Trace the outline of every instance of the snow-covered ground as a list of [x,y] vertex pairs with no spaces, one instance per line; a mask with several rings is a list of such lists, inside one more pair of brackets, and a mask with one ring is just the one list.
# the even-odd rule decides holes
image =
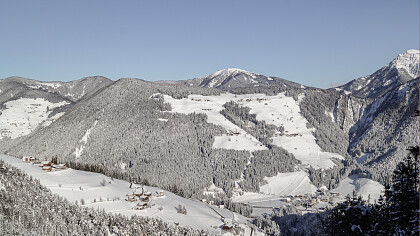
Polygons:
[[272,124],[278,126],[283,126],[285,130],[285,135],[272,138],[274,145],[281,147],[293,154],[297,159],[302,161],[302,164],[307,164],[312,166],[315,168],[329,168],[335,165],[330,159],[333,158],[344,159],[341,155],[335,153],[323,152],[317,144],[313,135],[313,129],[308,129],[306,125],[308,122],[300,113],[299,102],[290,97],[285,96],[284,93],[280,93],[275,96],[267,96],[263,94],[258,94],[246,95],[245,96],[240,104],[251,108],[250,114],[251,113],[256,115],[257,120],[263,120],[268,124]]
[[311,184],[307,173],[303,171],[297,171],[299,172],[280,173],[276,176],[270,177],[265,177],[264,179],[268,183],[260,187],[260,192],[265,194],[281,196],[296,195],[312,194],[318,189],[313,185]]
[[354,190],[358,196],[361,195],[364,200],[368,200],[370,194],[370,202],[373,203],[377,199],[378,199],[385,187],[381,184],[368,178],[360,178],[356,175],[352,175],[347,178],[341,181],[339,185],[336,189],[331,190],[331,192],[336,192],[340,193],[340,197],[343,199],[349,194],[351,197]]
[[[308,194],[313,194],[318,189],[313,185],[311,184],[307,173],[303,171],[296,171],[298,172],[280,173],[276,176],[270,177],[265,177],[264,180],[268,182],[260,187],[260,193],[246,192],[242,195],[236,196],[232,199],[236,202],[247,203],[253,203],[253,205],[258,202],[267,202],[276,199],[278,200],[280,197],[292,195],[292,196]],[[273,206],[269,204],[263,206]]]
[[219,96],[213,96],[191,95],[187,98],[181,99],[176,99],[164,94],[165,101],[170,103],[172,107],[172,112],[185,113],[205,113],[208,117],[208,122],[221,126],[228,131],[237,131],[241,134],[237,136],[222,136],[217,137],[212,147],[240,150],[247,150],[251,151],[256,150],[267,149],[260,142],[240,128],[225,118],[220,112],[223,108],[223,104],[230,101],[234,101],[243,106],[251,108],[250,113],[256,114],[257,120],[262,120],[269,124],[285,127],[285,135],[272,138],[274,145],[284,148],[291,153],[305,165],[310,165],[316,168],[329,168],[335,165],[331,159],[332,158],[344,159],[341,155],[335,153],[323,152],[320,147],[316,144],[315,138],[312,133],[314,129],[308,129],[306,125],[308,122],[300,113],[299,102],[294,100],[292,97],[287,97],[284,93],[280,93],[275,96],[268,96],[264,94],[254,94],[236,95],[228,93],[224,93]]
[[5,103],[6,108],[0,111],[0,139],[5,137],[9,137],[13,139],[19,137],[24,136],[30,134],[34,130],[40,125],[44,125],[50,124],[54,120],[59,118],[63,113],[59,113],[53,117],[49,118],[48,119],[48,115],[52,112],[52,109],[68,104],[67,102],[52,103],[42,98],[33,99],[27,98],[22,98]]
[[[313,129],[308,129],[306,125],[308,122],[300,113],[299,101],[295,101],[292,97],[287,97],[284,93],[280,93],[274,96],[268,96],[264,94],[254,94],[236,95],[228,93],[223,93],[219,96],[213,96],[191,95],[183,99],[175,99],[167,95],[163,95],[166,102],[170,103],[172,108],[172,112],[185,113],[205,113],[208,117],[208,122],[222,126],[227,132],[231,131],[235,131],[239,133],[238,135],[224,135],[215,137],[214,148],[220,148],[251,151],[255,150],[268,149],[254,137],[225,118],[220,112],[226,102],[233,101],[244,107],[250,107],[250,114],[256,114],[256,119],[265,121],[266,123],[278,126],[283,126],[285,130],[285,135],[281,136],[279,135],[272,138],[272,144],[284,148],[302,162],[303,166],[312,166],[315,168],[329,168],[335,165],[331,158],[344,159],[341,155],[335,153],[323,152],[317,144],[313,135]],[[316,191],[316,187],[311,184],[306,172],[302,171],[288,173],[279,173],[277,176],[266,178],[267,184],[261,186],[260,193],[245,192],[243,195],[235,196],[235,201],[240,202],[246,202],[250,200],[265,199],[273,196],[298,195],[308,193],[310,194]]]
[[[69,169],[59,171],[45,172],[39,167],[30,163],[25,163],[20,159],[4,155],[0,155],[0,159],[24,171],[33,177],[40,180],[42,184],[48,187],[52,192],[60,195],[72,202],[76,201],[80,204],[83,198],[85,206],[102,209],[108,212],[117,213],[128,216],[135,215],[160,218],[164,221],[171,223],[177,222],[182,226],[187,226],[207,230],[211,233],[218,234],[222,232],[221,228],[222,224],[221,215],[227,219],[233,219],[240,224],[241,227],[245,229],[245,235],[249,235],[251,228],[247,226],[249,219],[243,216],[225,209],[221,209],[215,206],[211,206],[200,202],[180,197],[168,191],[164,191],[164,197],[157,197],[156,193],[159,189],[155,187],[144,186],[145,190],[152,192],[151,203],[153,207],[142,210],[134,210],[133,208],[139,202],[131,202],[125,201],[126,195],[133,193],[135,187],[141,187],[133,185],[130,189],[130,183],[122,180],[114,179],[101,174]],[[187,215],[177,213],[177,208],[180,204],[187,209]],[[104,179],[105,186],[101,185]],[[141,189],[137,189],[136,192],[141,192]]]
[[234,98],[234,94],[223,94],[220,96],[213,96],[191,95],[187,98],[181,99],[175,99],[168,95],[164,95],[165,101],[170,103],[172,108],[172,112],[182,113],[186,114],[193,113],[205,113],[208,117],[207,122],[222,126],[227,131],[238,132],[238,135],[229,136],[225,135],[216,137],[213,146],[215,148],[221,148],[239,150],[246,150],[251,151],[268,149],[254,137],[250,135],[245,131],[228,120],[219,112],[224,109],[222,105]]
[[88,141],[88,139],[90,135],[92,129],[97,125],[98,121],[96,120],[95,120],[91,128],[88,129],[84,135],[80,141],[79,139],[80,148],[78,147],[75,148],[74,154],[76,158],[76,161],[79,158],[83,151],[84,146],[85,146]]

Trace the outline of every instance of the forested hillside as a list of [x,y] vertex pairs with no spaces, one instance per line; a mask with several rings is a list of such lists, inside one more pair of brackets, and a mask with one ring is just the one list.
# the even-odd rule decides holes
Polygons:
[[6,164],[0,160],[0,231],[2,235],[115,235],[203,235],[204,232],[188,228],[170,226],[160,220],[138,217],[133,217],[129,218],[119,215],[110,214],[89,208],[76,205],[57,195],[51,193],[49,189],[41,185],[38,180],[34,179],[16,168]]
[[[215,136],[227,132],[222,128],[206,122],[206,116],[202,114],[191,114],[187,115],[165,112],[171,110],[170,105],[164,102],[161,93],[180,98],[192,93],[211,94],[218,94],[220,91],[197,88],[191,88],[184,86],[161,85],[134,79],[123,79],[105,89],[99,94],[84,100],[77,104],[56,122],[34,134],[9,143],[9,148],[3,149],[16,156],[31,155],[41,158],[57,157],[58,161],[80,169],[101,172],[111,176],[145,184],[155,185],[172,191],[181,195],[190,196],[209,186],[213,183],[222,188],[228,193],[233,189],[235,180],[240,178],[250,156],[249,152],[212,148]],[[275,157],[279,167],[259,165],[259,161],[252,162],[251,167],[260,170],[247,173],[244,184],[247,188],[258,190],[259,184],[265,175],[261,175],[261,170],[275,176],[285,163],[282,158],[290,158],[288,152],[267,151],[268,156]],[[292,163],[285,170],[294,168]]]
[[[279,147],[272,147],[271,142],[274,132],[281,133],[283,128],[279,126],[268,125],[256,119],[246,108],[233,103],[226,103],[222,114],[232,122],[245,130],[272,149],[255,152],[252,160],[249,152],[213,148],[214,137],[227,132],[224,128],[207,122],[206,115],[198,113],[186,115],[166,112],[171,110],[170,104],[166,103],[160,94],[167,94],[176,98],[184,98],[191,94],[218,95],[220,90],[178,85],[157,84],[134,79],[123,79],[105,88],[95,95],[80,101],[62,117],[47,127],[31,135],[6,142],[1,147],[2,151],[15,156],[32,155],[47,159],[54,157],[76,168],[100,172],[119,178],[158,186],[186,196],[191,196],[213,183],[230,193],[234,188],[236,180],[243,178],[241,184],[242,190],[258,191],[264,177],[274,176],[279,172],[292,172],[297,162],[291,154]],[[320,180],[315,169],[310,172],[314,184],[336,186],[338,181],[353,170],[360,169],[369,173],[377,180],[383,180],[377,170],[376,160],[385,160],[391,170],[397,161],[393,159],[398,150],[402,150],[408,139],[414,138],[416,122],[408,114],[401,117],[393,116],[407,107],[418,107],[418,81],[414,79],[387,97],[394,98],[397,93],[401,99],[396,101],[383,98],[375,100],[353,97],[342,92],[329,90],[276,87],[264,88],[241,88],[234,91],[240,94],[265,93],[269,95],[284,91],[299,102],[301,113],[308,122],[308,126],[314,129],[313,134],[317,143],[323,150],[340,154],[348,159],[331,170],[323,170],[324,179]],[[387,127],[406,127],[407,135],[390,136],[386,142],[370,142],[366,135],[372,133],[376,137],[386,136],[388,131],[375,127],[383,127],[374,123],[387,121],[389,116],[395,117],[393,123],[389,123]],[[375,150],[375,154],[370,156],[366,162],[356,162],[363,151],[369,153]],[[271,162],[265,159],[273,156]],[[364,167],[368,162],[371,167]]]

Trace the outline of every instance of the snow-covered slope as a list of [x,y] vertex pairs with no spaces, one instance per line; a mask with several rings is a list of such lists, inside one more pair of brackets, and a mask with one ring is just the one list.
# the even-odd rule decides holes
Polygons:
[[[140,202],[130,202],[126,201],[126,194],[130,194],[134,192],[142,192],[140,185],[133,185],[131,189],[129,182],[111,178],[101,174],[70,169],[58,171],[46,172],[36,165],[29,163],[22,162],[20,159],[0,154],[0,159],[22,170],[37,179],[54,193],[64,197],[71,202],[84,202],[84,206],[89,207],[103,209],[108,212],[130,216],[135,215],[159,218],[169,223],[173,223],[177,222],[181,226],[188,226],[208,231],[213,234],[218,234],[222,232],[221,227],[224,223],[220,216],[238,222],[240,227],[244,229],[244,234],[249,235],[251,229],[247,226],[249,219],[231,211],[188,199],[180,197],[168,191],[163,191],[165,195],[160,197],[156,196],[159,189],[155,187],[144,186],[144,192],[150,191],[152,195],[150,202],[151,207],[143,210],[136,210],[132,209]],[[187,209],[187,214],[183,214],[177,213],[177,209],[180,204]]]
[[80,80],[67,82],[44,82],[18,77],[10,77],[5,79],[0,80],[0,138],[9,137],[13,139],[30,134],[38,127],[46,127],[63,115],[71,106],[84,97],[91,95],[113,81],[103,77],[88,77]]
[[224,90],[230,90],[238,88],[251,87],[264,87],[273,86],[296,87],[300,87],[300,85],[296,83],[292,82],[276,77],[271,77],[262,75],[236,68],[229,68],[220,70],[212,74],[205,77],[182,81],[181,82],[187,85],[192,86],[197,86],[211,88],[216,88]]
[[262,94],[253,94],[237,95],[226,93],[219,96],[211,96],[191,95],[186,98],[178,100],[166,95],[164,96],[165,100],[171,104],[172,112],[187,113],[204,113],[208,115],[208,122],[220,125],[228,131],[238,131],[239,134],[232,137],[226,135],[217,137],[213,147],[240,150],[260,150],[266,148],[257,140],[245,131],[232,123],[219,113],[223,109],[222,105],[230,101],[234,101],[243,106],[251,108],[251,113],[256,114],[256,118],[270,124],[285,127],[285,135],[279,135],[272,138],[272,144],[285,149],[292,154],[305,165],[309,165],[315,168],[329,168],[335,165],[330,158],[344,159],[341,155],[335,153],[323,152],[317,144],[313,135],[313,129],[309,129],[306,125],[307,121],[300,113],[299,103],[291,97],[287,97],[283,92],[275,96],[269,96]]
[[341,181],[339,185],[336,189],[331,190],[332,192],[336,192],[340,194],[340,198],[343,199],[348,195],[352,196],[354,190],[356,192],[357,196],[361,195],[364,200],[368,200],[370,198],[371,203],[378,199],[385,187],[381,184],[368,178],[360,178],[356,175],[352,175],[347,178]]
[[225,118],[220,112],[223,108],[223,104],[235,98],[233,94],[223,94],[220,96],[213,96],[191,95],[183,99],[175,99],[167,95],[164,95],[165,101],[170,103],[172,108],[172,112],[182,113],[186,114],[193,113],[203,113],[207,115],[207,122],[222,126],[227,132],[237,132],[238,134],[230,136],[226,135],[218,136],[215,137],[215,141],[213,145],[214,148],[221,148],[239,150],[246,150],[250,151],[267,149],[267,147],[263,146],[257,139]]
[[51,93],[56,93],[74,102],[80,99],[91,95],[100,89],[112,83],[113,81],[107,78],[100,76],[90,76],[92,77],[87,77],[77,80],[66,82],[45,82],[39,81],[18,77],[11,77],[1,80],[0,81],[0,89],[3,84],[11,82],[18,83],[24,86],[28,89],[35,90],[40,90],[45,91]]
[[297,195],[312,194],[318,189],[313,185],[311,184],[309,179],[307,173],[303,171],[297,171],[299,172],[280,173],[276,176],[264,178],[266,182],[267,180],[267,184],[261,186],[261,193],[269,195],[284,196],[293,195],[293,196]]
[[350,92],[354,95],[364,97],[371,97],[375,98],[381,96],[386,92],[408,81],[419,77],[419,50],[411,49],[402,54],[399,55],[387,65],[371,75],[356,79],[342,86],[337,87],[336,89],[343,90]]
[[29,98],[21,98],[16,100],[15,100],[4,103],[4,108],[0,110],[0,139],[7,137],[13,139],[30,134],[33,131],[40,125],[47,125],[56,119],[57,119],[64,113],[59,113],[53,117],[49,117],[53,109],[70,103],[65,101],[54,103],[48,101],[42,98],[33,99]]

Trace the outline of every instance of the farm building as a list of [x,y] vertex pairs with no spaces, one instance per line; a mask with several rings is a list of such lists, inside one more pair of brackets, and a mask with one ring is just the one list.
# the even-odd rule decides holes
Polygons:
[[142,210],[149,207],[148,203],[141,203],[141,202],[137,204],[134,208],[136,210]]
[[66,169],[66,165],[64,164],[60,164],[58,165],[54,165],[54,167],[55,169],[60,170]]
[[52,162],[50,161],[42,161],[41,164],[42,167],[48,166],[52,166]]
[[148,202],[149,200],[149,196],[141,196],[140,199],[142,202]]

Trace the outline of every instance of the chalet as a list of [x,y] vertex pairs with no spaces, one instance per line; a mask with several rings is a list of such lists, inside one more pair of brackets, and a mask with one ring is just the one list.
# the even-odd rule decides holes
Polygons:
[[138,203],[135,208],[137,210],[142,210],[149,207],[148,203]]
[[54,165],[54,168],[57,169],[61,170],[66,169],[66,165],[64,164],[60,164],[58,165]]
[[155,196],[160,197],[164,196],[164,194],[163,190],[157,190],[156,193],[157,195]]
[[233,227],[232,225],[226,225],[226,224],[222,226],[222,229],[226,231],[232,231]]
[[139,197],[134,194],[126,194],[126,198],[127,197],[125,200],[130,202],[134,202],[139,200]]
[[37,159],[31,156],[29,158],[30,163],[31,162],[37,161]]
[[35,165],[39,165],[42,163],[40,161],[35,159],[35,160],[31,163]]
[[30,162],[30,157],[28,156],[24,156],[22,159],[23,162]]
[[152,194],[152,192],[148,192],[144,193],[145,196],[150,197]]
[[234,225],[232,221],[228,219],[225,219],[224,221],[224,225],[222,227],[223,230],[227,231],[231,231],[233,229]]
[[149,196],[141,196],[140,199],[140,201],[145,202],[149,202]]
[[41,164],[42,167],[48,166],[52,166],[52,162],[50,161],[42,161]]
[[143,197],[143,193],[139,193],[135,192],[134,191],[133,196],[140,198],[142,195]]
[[126,197],[128,198],[124,199],[129,202],[133,202],[137,201],[137,198],[134,196],[130,195]]
[[52,167],[50,166],[43,166],[42,170],[47,171],[52,171]]

